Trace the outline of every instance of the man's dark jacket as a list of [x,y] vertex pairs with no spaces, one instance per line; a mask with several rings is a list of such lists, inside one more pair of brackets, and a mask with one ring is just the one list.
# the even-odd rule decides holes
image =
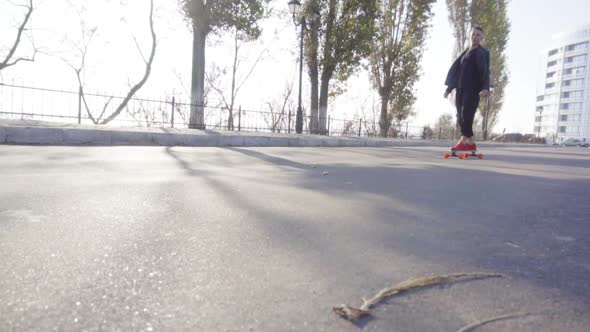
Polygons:
[[[466,91],[477,94],[483,90],[489,90],[490,86],[490,76],[489,72],[490,62],[490,58],[489,51],[485,48],[480,46],[472,50],[469,49],[465,51],[455,60],[448,73],[446,78],[445,83],[449,92],[456,88],[460,88]],[[462,59],[468,51],[468,53],[462,64]]]

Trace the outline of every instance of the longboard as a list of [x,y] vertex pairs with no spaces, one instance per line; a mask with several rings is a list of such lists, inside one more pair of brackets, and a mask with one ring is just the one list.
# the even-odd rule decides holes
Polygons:
[[451,150],[450,152],[445,152],[443,155],[444,158],[447,159],[450,157],[457,157],[460,159],[467,159],[471,156],[472,157],[477,157],[478,159],[482,159],[484,154],[480,153],[479,154],[476,150],[466,151],[455,151]]

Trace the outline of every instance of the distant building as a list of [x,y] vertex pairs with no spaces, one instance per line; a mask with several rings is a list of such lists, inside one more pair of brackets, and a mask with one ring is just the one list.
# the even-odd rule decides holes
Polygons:
[[569,138],[577,138],[590,142],[590,72],[589,68],[590,60],[590,24],[581,29],[573,31],[554,35],[551,47],[543,51],[541,66],[539,70],[535,116],[534,132],[554,142],[561,142]]

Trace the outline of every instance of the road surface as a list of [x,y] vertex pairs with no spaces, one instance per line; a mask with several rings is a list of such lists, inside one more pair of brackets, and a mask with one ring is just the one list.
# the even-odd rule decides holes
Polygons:
[[[510,147],[484,149],[485,160],[443,159],[441,147],[369,148],[232,148],[4,146],[0,149],[0,331],[359,331],[454,331],[467,324],[498,315],[527,311],[535,315],[490,323],[476,331],[586,331],[590,323],[590,148]],[[336,316],[330,308],[343,303],[357,306],[383,288],[408,279],[457,272],[492,272],[505,274],[505,278],[477,280],[419,290],[391,298],[374,308],[373,317],[353,324]]]

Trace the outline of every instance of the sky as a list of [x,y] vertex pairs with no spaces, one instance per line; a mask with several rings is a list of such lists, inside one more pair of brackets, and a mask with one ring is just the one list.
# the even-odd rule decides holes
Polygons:
[[[101,1],[35,0],[32,28],[23,43],[18,55],[29,55],[32,39],[43,52],[37,56],[35,63],[23,62],[0,73],[0,81],[34,86],[76,90],[77,84],[72,65],[77,66],[81,59],[78,49],[82,44],[82,21],[86,30],[96,26],[96,32],[88,49],[84,77],[87,91],[121,95],[125,93],[129,85],[139,80],[143,73],[143,61],[134,41],[139,45],[144,55],[149,54],[150,40],[147,16],[150,4],[144,0],[105,0]],[[532,133],[533,129],[537,78],[541,52],[550,46],[553,34],[578,28],[590,23],[590,0],[511,0],[508,6],[511,33],[506,52],[510,75],[503,105],[495,131]],[[296,103],[298,64],[298,33],[287,13],[287,0],[275,0],[270,3],[277,14],[262,22],[263,34],[260,40],[244,45],[240,50],[240,66],[238,70],[238,81],[242,80],[252,67],[256,58],[262,54],[262,60],[256,65],[240,91],[236,101],[243,109],[264,111],[279,100],[286,86],[293,83],[292,108]],[[176,1],[155,0],[155,23],[158,45],[152,75],[137,96],[164,99],[174,95],[178,98],[188,100],[191,73],[192,39],[190,30],[178,9]],[[417,126],[432,124],[444,113],[455,114],[453,105],[442,97],[446,73],[451,63],[454,44],[445,1],[438,0],[434,7],[434,15],[422,62],[422,75],[415,87],[417,98],[414,108],[416,115],[410,119],[411,124]],[[378,100],[365,73],[361,72],[350,80],[345,93],[330,101],[329,114],[334,118],[351,118],[357,114],[370,114],[372,109],[378,109]],[[218,82],[221,89],[229,91],[232,39],[227,35],[211,36],[206,53],[208,70],[214,66],[227,72]],[[6,47],[12,43],[16,27],[23,15],[23,9],[12,5],[25,0],[0,0],[0,56],[6,55]],[[309,91],[308,76],[304,73],[303,97],[304,107],[309,106]],[[213,93],[208,97],[212,104],[221,98]]]

